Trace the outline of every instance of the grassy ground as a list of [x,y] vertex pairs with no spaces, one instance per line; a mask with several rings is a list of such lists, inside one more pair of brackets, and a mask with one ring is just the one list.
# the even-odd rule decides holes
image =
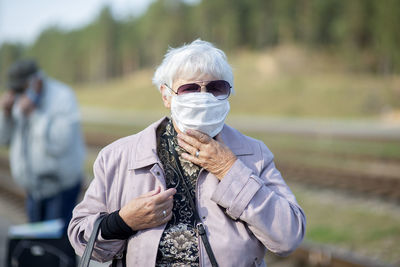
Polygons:
[[[368,74],[350,72],[331,56],[315,54],[294,47],[283,47],[272,51],[258,52],[243,51],[229,57],[231,63],[234,69],[236,94],[231,97],[231,109],[233,114],[248,114],[304,117],[375,118],[387,113],[398,112],[400,108],[400,78],[395,76],[385,77]],[[147,69],[133,74],[128,77],[101,84],[76,85],[78,99],[82,105],[87,106],[129,110],[152,111],[164,109],[158,91],[151,83],[153,69]]]
[[349,250],[361,255],[389,263],[396,264],[400,264],[400,228],[400,208],[396,205],[392,204],[382,203],[376,200],[369,200],[344,194],[340,192],[320,189],[307,188],[297,184],[292,184],[291,188],[294,192],[307,217],[307,226],[306,239],[313,242],[322,243]]
[[365,157],[365,156],[374,158],[391,160],[394,159],[400,160],[400,143],[397,141],[381,141],[383,142],[367,140],[347,139],[336,139],[332,137],[328,137],[302,136],[278,134],[258,133],[249,132],[248,135],[262,140],[274,151],[283,151],[287,150],[298,151],[304,151],[317,153],[320,152],[333,154],[337,154],[354,157]]

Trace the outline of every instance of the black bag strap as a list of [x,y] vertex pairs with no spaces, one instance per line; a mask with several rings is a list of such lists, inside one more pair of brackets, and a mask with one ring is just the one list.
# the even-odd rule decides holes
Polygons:
[[189,189],[182,173],[179,157],[175,149],[176,148],[172,148],[176,163],[177,163],[178,171],[177,173],[183,184],[186,190],[190,205],[193,211],[195,218],[197,231],[201,238],[212,266],[214,267],[218,267],[218,264],[215,257],[210,244],[203,224],[197,211],[197,209],[193,200],[193,197],[189,190]]
[[79,264],[79,267],[88,267],[90,262],[95,242],[97,238],[100,228],[101,221],[104,219],[104,216],[99,216],[101,217],[97,218],[94,224],[92,233],[89,239],[84,252],[82,256],[81,260]]

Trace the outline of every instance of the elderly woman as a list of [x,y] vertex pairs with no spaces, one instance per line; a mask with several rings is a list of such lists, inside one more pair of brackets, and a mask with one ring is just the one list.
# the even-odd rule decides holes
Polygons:
[[279,255],[286,255],[295,249],[303,239],[305,228],[305,215],[273,163],[273,155],[262,142],[248,137],[223,123],[230,109],[229,97],[233,89],[233,73],[224,53],[208,42],[197,40],[190,44],[168,51],[163,61],[154,74],[153,82],[160,91],[165,107],[171,110],[171,118],[163,118],[137,134],[123,138],[105,147],[99,154],[94,164],[94,179],[88,189],[83,200],[74,210],[68,233],[72,244],[78,254],[82,254],[92,231],[95,220],[100,216],[104,216],[92,257],[101,262],[117,259],[118,265],[138,266],[265,266],[264,257],[267,249]]

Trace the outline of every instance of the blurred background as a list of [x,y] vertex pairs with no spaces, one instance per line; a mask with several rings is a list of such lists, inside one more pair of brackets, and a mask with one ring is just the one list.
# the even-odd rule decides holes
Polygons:
[[[7,70],[11,63],[20,58],[35,58],[47,74],[73,86],[79,100],[88,152],[86,167],[88,184],[93,176],[91,168],[98,151],[107,144],[120,137],[136,133],[161,116],[169,114],[162,104],[160,94],[151,83],[151,77],[169,46],[176,47],[199,38],[212,42],[225,51],[234,70],[236,93],[230,99],[232,109],[227,122],[250,136],[263,140],[275,155],[276,163],[307,215],[307,232],[304,244],[288,258],[282,259],[269,254],[265,257],[270,266],[400,266],[400,0],[354,0],[350,1],[330,0],[171,0],[100,1],[0,0],[0,84],[4,90]],[[9,173],[7,147],[0,150],[0,261],[5,253],[4,244],[8,226],[26,222],[23,204],[24,194],[13,182]]]

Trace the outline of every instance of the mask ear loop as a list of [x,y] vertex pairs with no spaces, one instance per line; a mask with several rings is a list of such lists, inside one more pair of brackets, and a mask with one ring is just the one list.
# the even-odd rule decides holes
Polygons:
[[173,95],[171,93],[168,87],[168,90],[163,90],[162,95],[164,97],[169,97]]

